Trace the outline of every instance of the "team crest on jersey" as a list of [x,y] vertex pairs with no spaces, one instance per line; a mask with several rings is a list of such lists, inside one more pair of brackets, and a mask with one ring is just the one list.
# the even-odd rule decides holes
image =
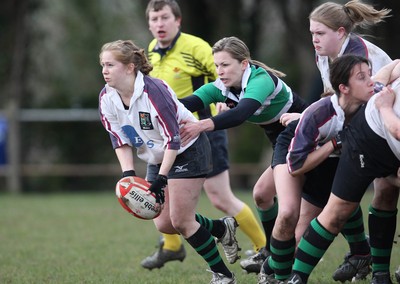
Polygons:
[[139,112],[140,124],[140,126],[142,130],[150,130],[154,129],[151,119],[150,113],[144,112]]
[[181,70],[177,67],[176,66],[173,70],[174,74],[174,79],[180,79],[181,77]]

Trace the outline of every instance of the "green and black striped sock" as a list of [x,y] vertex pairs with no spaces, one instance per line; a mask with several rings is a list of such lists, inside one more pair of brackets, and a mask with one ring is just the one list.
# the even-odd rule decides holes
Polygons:
[[364,224],[362,211],[360,206],[353,212],[353,213],[347,221],[343,228],[341,232],[346,239],[350,247],[350,253],[353,255],[366,255],[370,254],[370,247],[367,240],[364,228]]
[[394,237],[396,229],[396,224],[397,210],[393,211],[387,211],[376,209],[371,206],[369,208],[369,221],[370,241],[372,260],[372,268],[374,272],[379,271],[389,271],[390,265],[390,261]]
[[214,237],[219,238],[220,238],[224,235],[226,228],[222,220],[217,219],[217,220],[210,219],[200,214],[196,213],[195,218],[197,222],[211,233]]
[[202,226],[201,225],[199,229],[193,235],[186,239],[187,241],[196,251],[208,264],[211,270],[215,272],[221,273],[225,275],[230,278],[232,277],[232,274],[226,266],[221,257],[215,242],[214,238],[208,230]]
[[305,232],[299,243],[293,268],[293,272],[299,275],[306,284],[308,278],[312,271],[318,263],[335,238],[336,236],[328,231],[320,224],[316,218],[311,221],[309,226]]
[[272,231],[275,224],[276,219],[278,212],[278,203],[276,197],[274,199],[274,203],[272,207],[266,210],[263,210],[257,207],[257,212],[263,227],[266,237],[266,246],[265,246],[267,251],[270,251],[270,242],[272,234]]
[[271,239],[271,251],[272,265],[271,265],[274,269],[275,277],[276,279],[283,280],[287,279],[290,275],[292,270],[293,260],[295,249],[296,241],[294,237],[292,239],[285,241],[280,241],[276,239],[272,236]]

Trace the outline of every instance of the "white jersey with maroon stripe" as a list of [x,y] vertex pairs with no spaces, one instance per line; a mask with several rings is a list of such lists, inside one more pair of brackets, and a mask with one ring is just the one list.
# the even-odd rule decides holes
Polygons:
[[[354,34],[350,34],[346,39],[342,46],[341,50],[338,55],[338,58],[344,54],[352,54],[365,57],[371,62],[372,71],[372,75],[375,75],[379,69],[393,61],[391,59],[382,49],[368,41]],[[328,91],[332,89],[329,76],[329,60],[328,56],[317,56],[316,60],[317,62],[317,66],[320,72],[323,83],[324,88],[324,92]]]
[[129,145],[136,148],[138,157],[144,161],[151,164],[157,164],[161,163],[163,158],[165,149],[171,149],[178,150],[178,154],[182,153],[196,141],[194,138],[186,147],[181,147],[179,131],[179,124],[182,120],[197,121],[193,114],[180,103],[172,89],[163,81],[143,74],[138,72],[135,82],[135,89],[129,105],[126,110],[116,89],[106,85],[100,93],[99,100],[99,110],[102,123],[105,128],[110,134],[113,148],[117,148],[123,145]]

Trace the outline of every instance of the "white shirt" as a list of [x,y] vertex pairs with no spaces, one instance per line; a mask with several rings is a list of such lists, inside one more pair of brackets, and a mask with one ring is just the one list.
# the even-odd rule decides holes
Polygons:
[[180,103],[172,89],[163,81],[149,76],[145,76],[139,71],[135,81],[135,89],[128,109],[125,109],[117,90],[106,84],[99,96],[99,108],[102,124],[110,134],[114,149],[126,144],[136,148],[138,157],[149,164],[160,164],[163,158],[165,149],[171,149],[178,150],[178,154],[180,154],[193,144],[197,139],[193,139],[187,146],[181,147],[179,131],[179,124],[182,120],[197,121],[193,114]]
[[[338,58],[344,54],[349,54],[349,53],[365,57],[370,60],[372,69],[372,75],[375,75],[379,69],[388,64],[392,61],[390,57],[381,49],[377,46],[362,38],[354,34],[350,34],[346,39],[338,55]],[[330,82],[329,61],[330,60],[328,56],[317,56],[317,66],[320,72],[323,83],[324,88],[324,92],[331,90],[333,90],[332,86]]]
[[[376,94],[368,102],[365,110],[365,114],[366,120],[371,129],[378,135],[386,140],[389,146],[398,159],[400,160],[400,141],[395,138],[391,134],[384,125],[379,112],[375,105]],[[400,77],[391,85],[396,94],[396,98],[393,107],[395,114],[400,117]]]

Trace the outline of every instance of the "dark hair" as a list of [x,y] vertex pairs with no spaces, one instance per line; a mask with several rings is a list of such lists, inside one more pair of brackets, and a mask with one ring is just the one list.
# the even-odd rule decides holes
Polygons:
[[139,69],[143,74],[148,75],[153,68],[149,62],[145,54],[144,50],[135,45],[132,40],[118,40],[116,41],[107,43],[102,46],[99,56],[100,58],[100,64],[101,62],[101,56],[104,51],[108,51],[112,52],[116,60],[126,65],[132,62],[135,66],[135,74]]
[[149,12],[153,10],[154,11],[160,11],[165,6],[170,6],[172,12],[176,19],[178,19],[182,18],[182,15],[181,10],[178,3],[176,1],[172,0],[150,0],[148,4],[145,12],[147,20],[149,20]]
[[250,63],[259,66],[273,74],[278,77],[283,77],[286,75],[282,72],[274,69],[261,62],[251,59],[250,52],[247,46],[243,41],[236,37],[227,37],[223,38],[216,42],[212,48],[212,53],[214,54],[218,52],[224,51],[229,53],[232,57],[240,62],[247,59]]
[[320,5],[311,12],[309,16],[309,19],[323,24],[335,31],[342,27],[344,28],[347,34],[353,31],[356,26],[367,27],[381,22],[384,18],[389,17],[390,9],[377,10],[371,5],[363,3],[358,0],[352,0],[343,5],[332,2],[327,2]]
[[330,81],[333,89],[339,97],[340,95],[339,88],[340,84],[348,85],[349,80],[352,74],[352,69],[353,71],[354,66],[364,63],[371,66],[370,62],[367,58],[360,56],[350,54],[346,54],[337,58],[331,63],[330,68]]

